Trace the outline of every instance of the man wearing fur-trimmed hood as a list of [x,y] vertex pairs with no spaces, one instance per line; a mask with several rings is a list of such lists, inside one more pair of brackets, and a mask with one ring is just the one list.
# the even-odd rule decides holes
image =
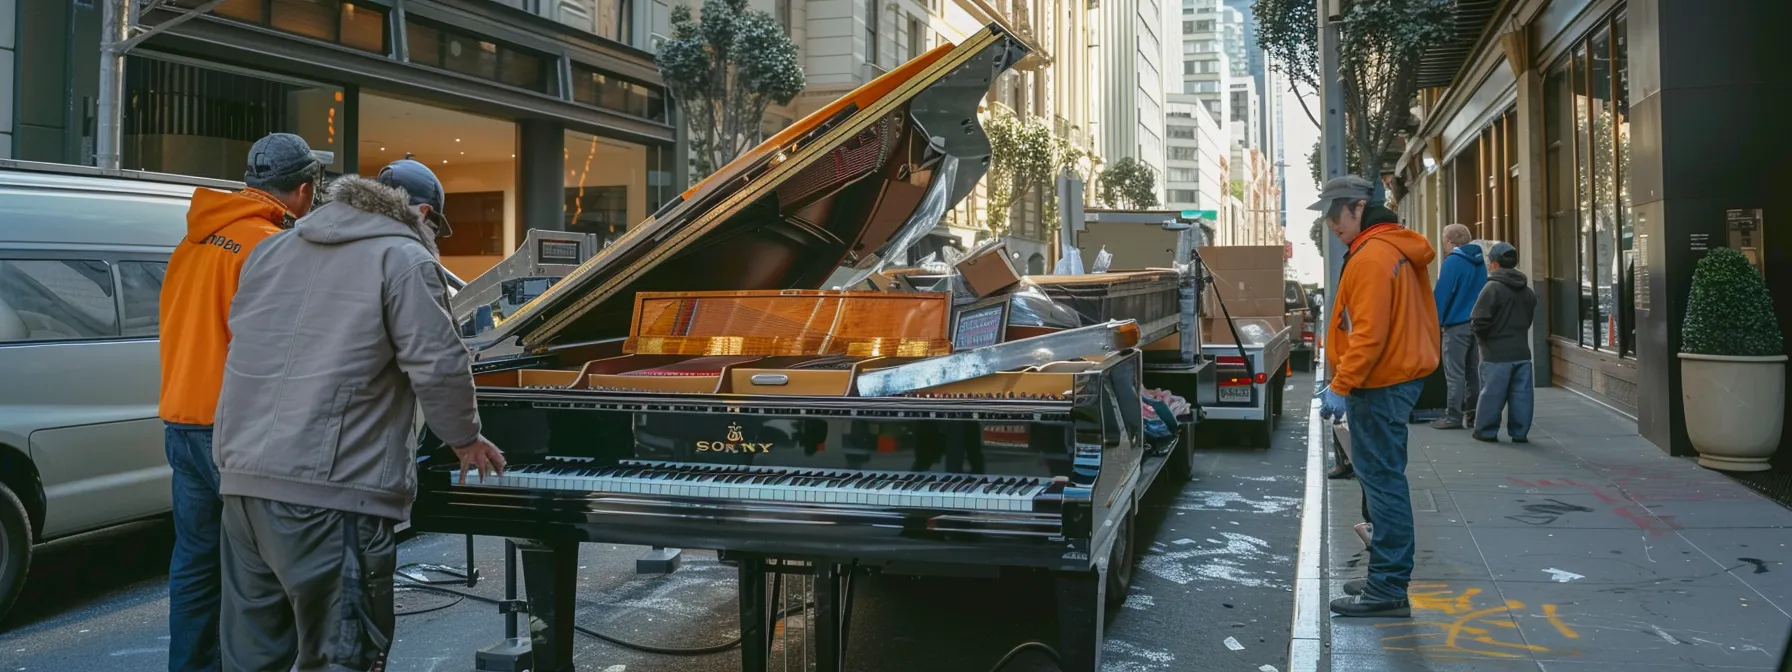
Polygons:
[[447,232],[441,183],[423,164],[405,159],[383,169],[377,180],[350,175],[337,179],[328,190],[331,201],[256,247],[244,266],[228,322],[232,335],[217,413],[214,455],[224,507],[222,657],[225,670],[369,670],[381,668],[393,636],[394,525],[408,516],[415,491],[416,412],[435,435],[454,449],[465,469],[502,471],[504,460],[497,448],[481,436],[468,354],[451,313],[434,238]]

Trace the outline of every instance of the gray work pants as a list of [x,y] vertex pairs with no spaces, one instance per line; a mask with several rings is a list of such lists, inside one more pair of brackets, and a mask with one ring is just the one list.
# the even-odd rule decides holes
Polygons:
[[1479,371],[1479,357],[1470,322],[1442,327],[1442,357],[1446,380],[1446,418],[1459,421],[1463,419],[1465,411],[1475,411],[1480,391]]
[[311,672],[382,671],[394,632],[393,580],[396,555],[394,521],[365,515],[240,496],[224,496],[223,501],[223,593],[220,630],[223,669],[227,672]]

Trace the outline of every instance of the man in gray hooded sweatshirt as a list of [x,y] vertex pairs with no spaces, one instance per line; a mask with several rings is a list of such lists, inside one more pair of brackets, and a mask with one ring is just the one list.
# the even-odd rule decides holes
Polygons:
[[468,354],[452,318],[435,240],[446,233],[441,182],[422,164],[406,159],[383,169],[378,180],[344,175],[327,190],[331,201],[259,245],[245,263],[227,324],[232,335],[216,417],[214,454],[223,502],[223,597],[220,637],[224,670],[381,670],[393,636],[394,525],[408,516],[415,491],[416,420],[418,409],[431,431],[454,449],[466,469],[502,471],[504,461],[498,449],[482,437]]

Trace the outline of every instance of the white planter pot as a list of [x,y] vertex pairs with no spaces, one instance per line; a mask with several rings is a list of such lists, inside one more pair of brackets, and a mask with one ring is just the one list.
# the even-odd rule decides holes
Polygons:
[[1778,446],[1784,424],[1785,364],[1788,356],[1744,357],[1680,353],[1685,425],[1691,442],[1700,455],[1699,463],[1708,468],[1730,471],[1763,471],[1769,468],[1768,461]]

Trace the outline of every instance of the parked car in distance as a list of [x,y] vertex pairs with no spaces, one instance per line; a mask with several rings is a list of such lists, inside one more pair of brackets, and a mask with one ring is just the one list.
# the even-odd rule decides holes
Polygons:
[[1285,281],[1285,306],[1288,324],[1296,329],[1290,353],[1290,364],[1293,369],[1303,371],[1312,371],[1315,348],[1315,323],[1319,317],[1303,285],[1296,280],[1290,279]]
[[8,611],[26,581],[33,544],[161,514],[171,510],[171,484],[159,414],[159,296],[169,256],[186,232],[185,214],[195,186],[240,190],[241,184],[177,176],[0,160],[0,526],[0,618]]

